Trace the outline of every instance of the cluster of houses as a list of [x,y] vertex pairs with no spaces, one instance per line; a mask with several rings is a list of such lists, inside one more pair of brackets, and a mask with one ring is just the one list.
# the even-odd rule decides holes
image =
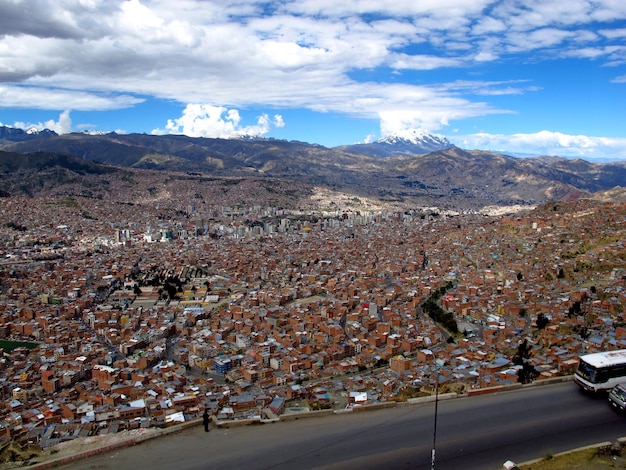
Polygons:
[[[518,383],[521,365],[512,360],[524,339],[532,346],[528,361],[536,372],[534,381],[574,373],[580,353],[626,347],[625,205],[580,201],[506,217],[492,217],[479,214],[442,214],[434,211],[309,213],[257,207],[242,211],[223,210],[211,223],[190,216],[161,218],[159,223],[105,231],[100,225],[61,223],[66,211],[34,230],[3,223],[4,259],[0,268],[0,340],[5,340],[0,379],[0,441],[21,440],[45,447],[67,439],[140,427],[173,425],[199,417],[208,408],[216,421],[275,417],[304,410],[334,409],[398,401],[434,392],[436,382],[441,390],[466,393]],[[423,305],[430,299],[455,318],[456,332],[435,322]]]

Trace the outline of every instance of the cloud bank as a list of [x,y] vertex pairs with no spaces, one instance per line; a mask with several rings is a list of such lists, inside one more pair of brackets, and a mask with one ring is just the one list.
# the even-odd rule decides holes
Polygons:
[[626,153],[626,138],[618,138],[596,137],[581,135],[569,135],[557,132],[545,131],[534,133],[526,134],[500,135],[481,133],[454,137],[454,144],[462,148],[489,150],[499,152],[523,155],[543,155],[569,157],[579,157],[591,160],[603,159],[608,160],[623,160]]

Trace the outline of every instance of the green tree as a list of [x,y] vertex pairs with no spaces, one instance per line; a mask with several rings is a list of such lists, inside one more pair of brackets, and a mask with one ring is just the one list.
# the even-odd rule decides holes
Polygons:
[[540,313],[537,318],[536,323],[538,329],[541,330],[545,328],[549,323],[549,321],[550,321],[548,317],[541,313]]
[[524,384],[532,382],[539,374],[535,367],[529,362],[532,357],[532,347],[526,338],[518,346],[517,353],[513,356],[512,361],[515,365],[522,366],[518,371],[518,382]]

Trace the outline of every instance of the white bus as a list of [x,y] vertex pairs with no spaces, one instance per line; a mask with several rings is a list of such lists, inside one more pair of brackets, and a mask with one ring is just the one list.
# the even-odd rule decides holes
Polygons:
[[574,376],[574,381],[585,390],[595,392],[612,389],[616,385],[620,383],[626,383],[626,349],[594,353],[581,356],[578,368]]

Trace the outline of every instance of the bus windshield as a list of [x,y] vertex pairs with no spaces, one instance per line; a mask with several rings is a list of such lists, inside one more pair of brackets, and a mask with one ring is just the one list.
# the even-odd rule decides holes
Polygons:
[[601,369],[597,369],[584,361],[581,361],[578,370],[578,374],[588,381],[592,383],[599,383],[607,381],[607,376],[606,372]]

